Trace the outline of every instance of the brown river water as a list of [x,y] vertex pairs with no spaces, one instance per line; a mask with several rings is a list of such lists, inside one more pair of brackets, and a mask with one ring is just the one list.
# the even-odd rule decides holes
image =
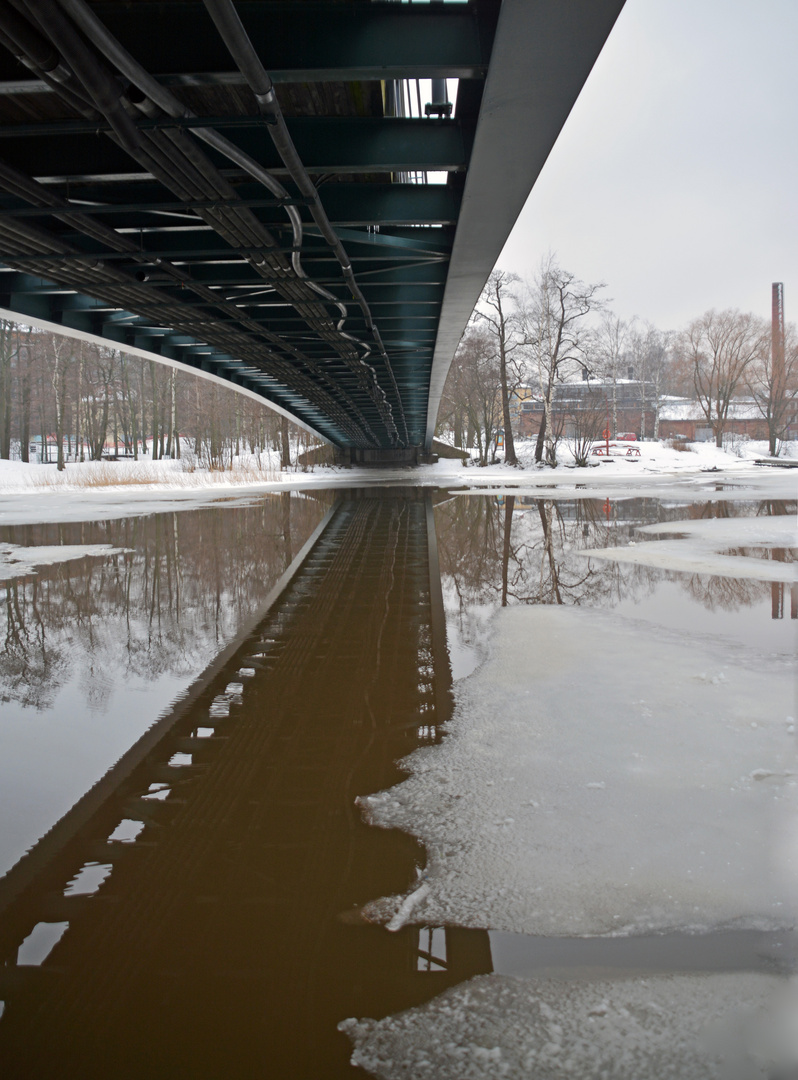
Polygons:
[[[397,489],[268,496],[197,510],[96,523],[16,527],[0,529],[0,548],[109,544],[113,552],[40,567],[0,581],[0,875],[0,1074],[8,1079],[49,1077],[335,1078],[367,1074],[349,1064],[350,1042],[336,1027],[345,1017],[382,1017],[427,1001],[449,987],[494,969],[531,976],[536,966],[628,966],[644,970],[772,969],[782,942],[767,934],[709,935],[705,941],[537,939],[465,928],[407,926],[393,934],[359,914],[371,900],[406,891],[425,867],[425,851],[411,836],[365,825],[354,799],[401,781],[399,761],[418,747],[439,742],[452,709],[452,685],[476,669],[490,646],[492,613],[507,604],[572,604],[628,611],[673,631],[687,626],[786,655],[794,648],[798,598],[786,566],[784,583],[685,574],[576,556],[578,549],[627,544],[637,525],[695,518],[795,513],[795,504],[712,501],[669,505],[652,499],[558,501]],[[790,563],[795,549],[738,552]]]

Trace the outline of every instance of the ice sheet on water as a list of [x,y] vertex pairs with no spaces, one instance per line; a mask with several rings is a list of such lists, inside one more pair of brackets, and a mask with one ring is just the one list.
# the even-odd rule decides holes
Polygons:
[[122,554],[130,549],[116,548],[109,544],[34,546],[27,547],[3,542],[0,546],[0,581],[36,573],[35,568],[74,560],[86,557],[104,557],[116,554]]
[[798,1060],[797,994],[795,985],[773,976],[757,974],[680,975],[597,981],[524,980],[498,975],[481,976],[451,989],[423,1006],[378,1021],[349,1019],[338,1025],[355,1044],[351,1061],[382,1080],[484,1080],[506,1077],[510,1080],[570,1080],[575,1077],[621,1080],[762,1080],[767,1076],[793,1076]]
[[636,530],[638,534],[656,535],[659,539],[637,541],[630,546],[577,551],[580,556],[651,566],[694,574],[699,573],[728,577],[777,582],[795,580],[796,564],[742,554],[736,555],[728,554],[726,550],[736,548],[789,548],[798,544],[798,530],[792,514],[772,517],[691,519],[643,526]]
[[[584,609],[535,606],[504,609],[497,618],[491,655],[479,671],[457,685],[455,714],[443,744],[418,750],[406,761],[412,776],[397,787],[359,800],[370,822],[401,828],[421,838],[428,850],[427,895],[413,910],[412,920],[555,936],[619,935],[673,930],[702,931],[721,928],[775,929],[795,924],[798,877],[796,740],[784,720],[793,710],[793,671],[785,664],[720,641],[677,636],[620,616]],[[372,914],[387,921],[401,904],[401,897],[374,904]]]

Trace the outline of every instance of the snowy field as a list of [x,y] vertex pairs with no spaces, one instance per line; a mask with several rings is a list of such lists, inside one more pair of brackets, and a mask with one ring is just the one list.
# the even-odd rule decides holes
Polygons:
[[[459,460],[443,459],[433,465],[387,469],[321,466],[307,470],[280,471],[274,457],[239,458],[228,472],[185,471],[179,460],[70,464],[59,474],[54,466],[0,460],[0,524],[25,524],[37,522],[99,520],[197,508],[222,500],[241,500],[268,491],[324,487],[425,486],[479,491],[512,490],[517,493],[538,493],[541,487],[557,484],[557,497],[573,497],[578,492],[658,496],[685,491],[685,485],[698,494],[722,481],[729,497],[770,497],[774,491],[788,497],[798,489],[798,470],[762,468],[753,464],[758,457],[767,456],[767,443],[743,442],[735,453],[704,443],[691,444],[688,451],[677,451],[663,443],[640,442],[640,458],[614,457],[587,468],[575,468],[566,448],[562,448],[560,465],[555,469],[534,465],[534,441],[526,440],[517,445],[522,467],[496,465],[464,468]],[[783,457],[798,457],[798,443],[785,446]]]

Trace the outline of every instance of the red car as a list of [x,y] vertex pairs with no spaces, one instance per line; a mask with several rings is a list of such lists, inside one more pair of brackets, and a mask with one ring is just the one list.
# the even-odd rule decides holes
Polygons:
[[615,437],[616,440],[621,441],[625,441],[634,442],[638,441],[638,437],[635,433],[626,432],[622,433],[618,433]]

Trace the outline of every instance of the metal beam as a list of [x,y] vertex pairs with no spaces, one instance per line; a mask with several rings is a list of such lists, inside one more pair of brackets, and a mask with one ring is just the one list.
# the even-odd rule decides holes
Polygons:
[[[473,139],[473,124],[456,120],[359,117],[297,117],[287,120],[288,128],[300,156],[309,172],[340,174],[433,171],[458,172],[466,169]],[[43,136],[35,135],[2,139],[0,154],[4,161],[28,175],[48,179],[56,177],[111,179],[138,171],[138,166],[120,147],[101,134],[77,133]],[[226,133],[229,139],[277,175],[286,172],[261,120],[252,127],[237,128]],[[230,163],[212,150],[208,154],[225,170]]]
[[[16,101],[0,92],[0,157],[24,174],[48,181],[47,192],[22,178],[6,177],[8,194],[0,198],[0,228],[11,273],[0,273],[0,303],[30,319],[37,318],[214,375],[274,404],[340,446],[387,445],[395,438],[384,397],[397,418],[403,411],[412,442],[430,439],[444,378],[459,337],[485,280],[622,4],[622,0],[481,0],[467,5],[235,0],[256,48],[276,83],[302,82],[279,93],[297,152],[311,174],[344,182],[320,183],[320,198],[369,307],[361,310],[307,199],[295,197],[299,180],[286,180],[287,198],[278,199],[204,144],[201,148],[237,194],[211,175],[201,178],[170,152],[187,180],[160,183],[118,145],[104,121],[96,124],[51,95]],[[179,127],[215,126],[272,173],[287,177],[266,126],[199,0],[140,4],[104,0],[91,6],[130,52],[200,115]],[[383,118],[378,79],[459,76],[456,119]],[[309,292],[289,266],[296,242],[285,210],[296,205],[304,223],[300,257],[306,274],[343,304]],[[393,183],[404,173],[449,172],[444,185]],[[365,369],[357,343],[370,343],[373,318],[390,360],[372,348]],[[175,128],[173,119],[139,118],[144,146],[151,128]],[[12,62],[0,55],[0,79],[24,81]],[[180,153],[195,140],[153,140]],[[334,328],[342,314],[344,335]]]
[[[321,187],[320,196],[326,213],[335,226],[356,226],[455,225],[458,217],[461,191],[447,184],[355,183],[341,182]],[[111,228],[179,224],[163,215],[179,214],[188,219],[193,210],[229,208],[229,201],[208,200],[185,203],[163,200],[163,189],[159,187],[156,193],[151,186],[142,184],[143,190],[135,201],[119,201],[96,206],[76,204],[75,208],[84,215],[99,217]],[[268,223],[285,223],[285,205],[305,206],[309,200],[301,198],[279,199],[263,197],[262,190],[251,185],[241,185],[236,189],[239,197],[236,205],[254,210],[259,219]],[[0,199],[0,218],[38,218],[48,216],[49,210]]]
[[[474,5],[423,4],[269,3],[240,1],[235,5],[267,70],[276,83],[371,80],[432,77],[473,79],[485,77],[489,50]],[[139,5],[92,4],[95,13],[148,71],[182,84],[244,83],[201,3],[148,3],[145,19]],[[0,83],[21,83],[20,68],[3,49],[0,59]]]

